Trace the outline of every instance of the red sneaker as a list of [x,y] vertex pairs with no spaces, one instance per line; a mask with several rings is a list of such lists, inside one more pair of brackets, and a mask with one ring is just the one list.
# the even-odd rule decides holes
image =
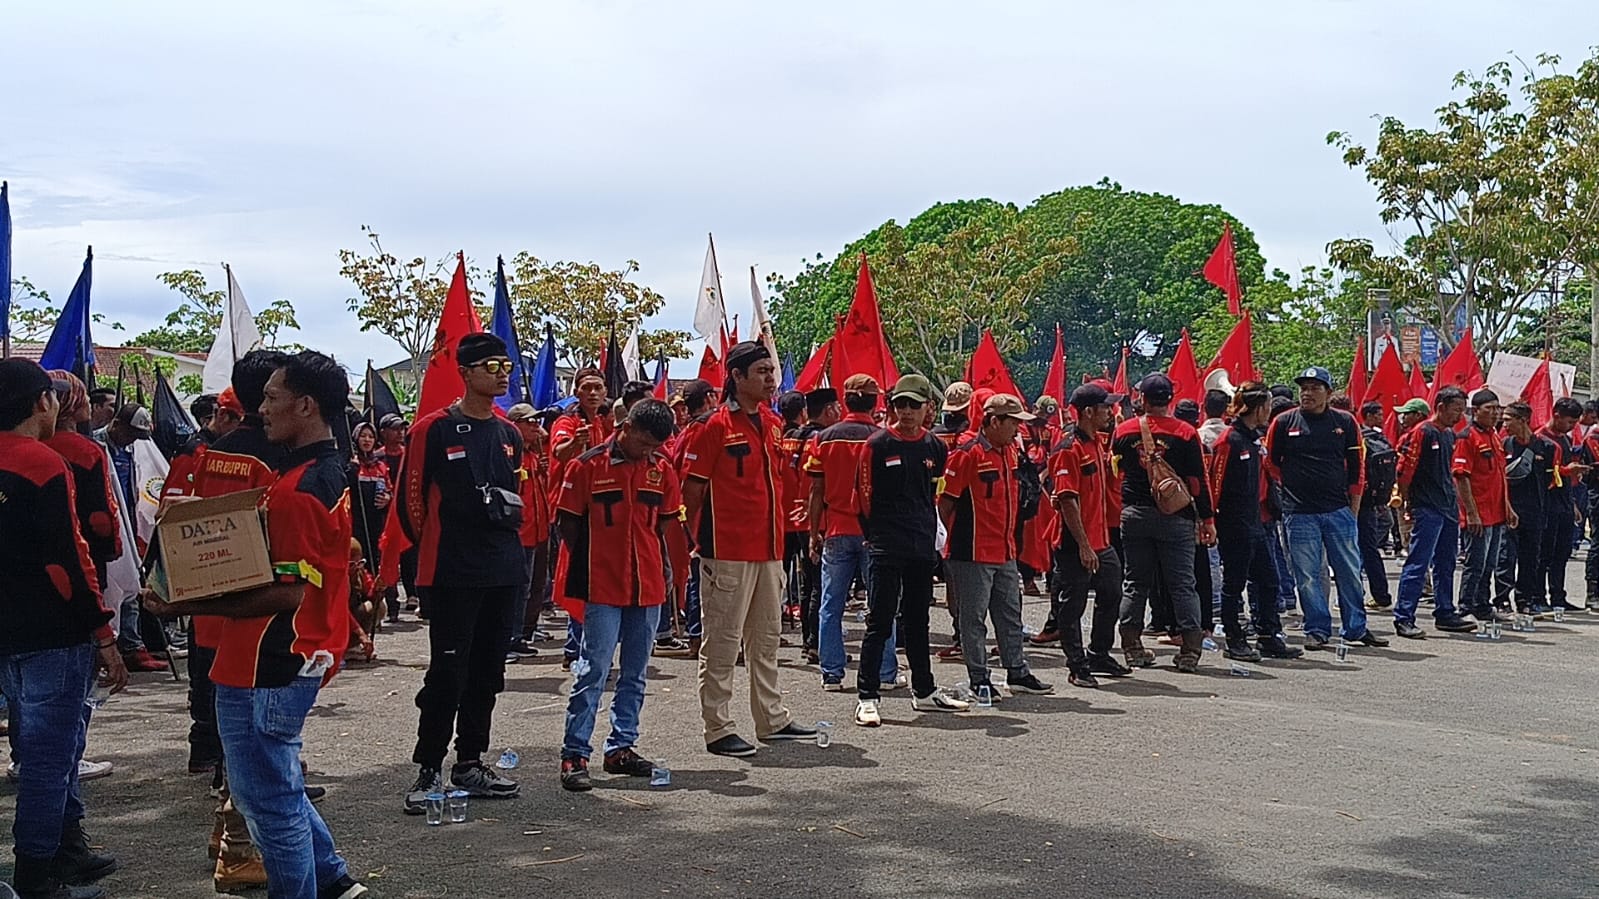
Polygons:
[[129,671],[150,672],[162,672],[170,670],[167,662],[157,659],[150,654],[148,650],[142,648],[134,652],[124,654],[124,662]]

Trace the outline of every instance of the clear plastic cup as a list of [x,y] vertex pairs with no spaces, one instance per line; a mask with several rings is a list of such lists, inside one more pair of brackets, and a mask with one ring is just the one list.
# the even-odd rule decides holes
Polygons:
[[650,778],[649,785],[653,787],[664,787],[671,785],[671,773],[668,767],[666,759],[662,758],[654,761]]
[[994,688],[990,685],[984,684],[975,687],[976,705],[981,708],[991,708],[994,704]]
[[817,721],[815,725],[816,735],[816,745],[820,748],[826,748],[830,745],[833,726],[831,722],[827,721]]
[[1502,627],[1501,622],[1495,620],[1489,623],[1489,639],[1496,641],[1502,639]]
[[448,818],[451,823],[463,823],[467,820],[469,795],[465,790],[456,790],[448,793],[446,798],[447,802]]
[[1552,613],[1554,621],[1558,623],[1563,622],[1565,618],[1565,610],[1561,607],[1555,606]]
[[1347,663],[1349,660],[1349,646],[1347,642],[1342,639],[1340,639],[1336,646],[1335,654],[1335,658],[1338,663]]
[[1242,665],[1235,662],[1230,665],[1229,671],[1231,676],[1246,678],[1250,677],[1252,673],[1250,669]]
[[91,708],[97,710],[103,708],[109,700],[111,693],[111,687],[100,683],[96,680],[90,692],[85,699],[85,704]]
[[426,805],[425,809],[426,823],[430,826],[437,826],[443,823],[445,815],[446,796],[442,793],[430,793],[425,796]]
[[495,766],[504,770],[511,770],[516,768],[519,763],[519,755],[513,748],[505,748]]

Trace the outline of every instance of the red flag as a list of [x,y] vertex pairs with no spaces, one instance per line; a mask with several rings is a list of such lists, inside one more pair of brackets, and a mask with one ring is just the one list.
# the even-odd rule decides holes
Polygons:
[[829,338],[817,348],[796,377],[795,386],[796,390],[807,393],[820,387],[823,379],[826,375],[830,358],[832,354],[833,338]]
[[1404,371],[1393,344],[1389,341],[1365,390],[1364,400],[1382,403],[1384,414],[1384,429],[1391,442],[1397,439],[1397,414],[1394,409],[1409,399],[1409,388]]
[[1360,407],[1365,400],[1367,376],[1366,371],[1365,340],[1358,340],[1347,383],[1346,394],[1350,399],[1358,420]]
[[1245,311],[1208,366],[1202,373],[1201,383],[1206,382],[1215,370],[1225,370],[1234,387],[1248,380],[1259,380],[1253,361],[1251,314]]
[[1167,376],[1172,381],[1175,400],[1192,399],[1201,403],[1204,392],[1203,385],[1193,352],[1188,331],[1185,327],[1182,332],[1181,339],[1168,370]]
[[872,375],[886,391],[899,379],[899,373],[888,347],[882,326],[879,308],[865,252],[860,256],[860,267],[854,298],[847,314],[843,317],[833,343],[833,382],[840,386],[849,375],[860,373]]
[[1408,376],[1408,389],[1410,394],[1408,398],[1426,398],[1431,395],[1420,366],[1418,362],[1411,366]]
[[1461,339],[1442,363],[1436,369],[1430,394],[1429,401],[1435,400],[1437,393],[1445,386],[1456,386],[1469,393],[1483,386],[1486,382],[1480,363],[1475,354],[1471,329],[1467,328],[1463,333]]
[[975,389],[988,388],[997,394],[1002,393],[1022,397],[995,342],[990,330],[985,329],[978,345],[969,361],[963,379]]
[[708,341],[701,360],[697,377],[707,382],[720,391],[724,385],[724,374],[719,359]]
[[1063,410],[1066,406],[1067,401],[1066,388],[1066,368],[1064,354],[1063,336],[1061,326],[1057,324],[1055,330],[1055,346],[1041,395],[1055,398],[1060,404]]
[[456,360],[456,351],[461,337],[484,331],[472,302],[467,285],[464,255],[458,252],[458,263],[445,301],[432,350],[422,383],[416,415],[417,419],[446,406],[463,396],[465,388]]
[[1117,372],[1112,382],[1111,393],[1126,396],[1130,393],[1129,389],[1127,368],[1130,351],[1129,347],[1123,346],[1121,350],[1121,358]]
[[1532,411],[1530,424],[1534,430],[1541,428],[1552,419],[1554,398],[1551,382],[1549,359],[1545,357],[1521,392],[1520,399],[1530,405]]
[[732,325],[728,337],[728,347],[739,342],[738,329],[738,315],[734,314],[732,318]]
[[1229,312],[1234,315],[1241,314],[1241,290],[1239,284],[1230,222],[1225,222],[1221,238],[1202,271],[1204,278],[1223,291],[1229,301]]

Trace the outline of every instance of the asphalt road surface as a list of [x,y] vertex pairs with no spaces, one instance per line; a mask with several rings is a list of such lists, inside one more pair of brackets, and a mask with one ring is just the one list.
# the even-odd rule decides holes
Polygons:
[[[770,745],[749,761],[710,756],[702,747],[693,661],[657,659],[648,686],[640,753],[670,765],[671,787],[602,774],[595,755],[595,791],[563,793],[556,776],[567,680],[554,643],[538,658],[510,667],[496,717],[495,744],[520,752],[520,799],[472,802],[469,824],[432,827],[400,813],[401,796],[416,774],[410,755],[427,641],[414,617],[378,637],[380,662],[352,667],[325,689],[305,728],[305,760],[329,796],[319,805],[355,875],[382,897],[650,896],[985,897],[1061,896],[1304,897],[1599,897],[1599,752],[1594,651],[1599,615],[1578,614],[1491,642],[1437,632],[1384,649],[1356,648],[1341,666],[1330,653],[1250,666],[1252,677],[1234,677],[1216,652],[1197,676],[1176,673],[1163,646],[1160,666],[1092,691],[1068,686],[1059,650],[1029,649],[1030,664],[1059,691],[1047,697],[1009,697],[992,709],[957,715],[912,713],[905,691],[886,695],[881,729],[853,726],[853,694],[825,693],[795,647],[782,650],[782,685],[797,720],[835,722],[833,745]],[[145,674],[95,716],[87,756],[116,763],[114,775],[85,785],[91,836],[123,866],[102,883],[115,898],[214,896],[205,846],[212,820],[207,778],[186,775],[186,688],[168,677]],[[934,663],[941,684],[963,680],[962,666]],[[1036,628],[1046,614],[1043,600],[1029,599],[1025,617]],[[734,709],[751,739],[742,677]],[[947,614],[934,609],[935,639],[947,633]],[[1573,595],[1581,597],[1578,561],[1570,567]],[[0,807],[9,818],[15,795],[5,788]],[[847,635],[853,646],[862,626],[850,620]]]

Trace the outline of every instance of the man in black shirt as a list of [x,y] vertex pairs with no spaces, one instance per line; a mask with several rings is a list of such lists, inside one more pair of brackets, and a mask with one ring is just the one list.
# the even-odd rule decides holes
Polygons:
[[1399,463],[1398,482],[1405,513],[1411,517],[1411,534],[1394,609],[1397,635],[1411,639],[1424,639],[1425,633],[1414,623],[1425,571],[1432,570],[1435,590],[1435,627],[1442,631],[1470,632],[1476,625],[1457,612],[1454,603],[1454,580],[1459,538],[1458,496],[1451,468],[1456,437],[1454,429],[1463,415],[1466,397],[1461,389],[1451,385],[1438,391],[1433,418],[1416,426],[1408,435]]
[[1311,366],[1296,379],[1300,389],[1300,406],[1274,418],[1267,432],[1268,463],[1278,474],[1289,554],[1304,618],[1306,649],[1325,650],[1331,641],[1331,614],[1321,579],[1330,561],[1337,589],[1343,640],[1379,646],[1387,642],[1368,631],[1360,578],[1357,519],[1363,490],[1362,438],[1353,416],[1329,406],[1333,382],[1327,369]]
[[1574,399],[1564,397],[1554,401],[1551,420],[1539,431],[1539,435],[1554,444],[1557,450],[1557,469],[1550,488],[1545,512],[1543,542],[1540,559],[1549,607],[1575,611],[1580,608],[1566,601],[1565,575],[1567,565],[1572,554],[1573,538],[1578,514],[1575,487],[1590,469],[1588,454],[1581,441],[1572,439],[1573,429],[1582,413],[1582,405]]
[[421,417],[411,431],[399,485],[401,524],[419,549],[418,584],[429,618],[430,665],[416,701],[420,714],[413,761],[421,767],[418,780],[404,800],[407,814],[422,814],[426,794],[442,788],[441,769],[454,728],[458,760],[450,775],[454,787],[484,798],[516,797],[520,787],[483,764],[480,757],[489,747],[491,720],[497,694],[503,691],[505,656],[510,636],[513,601],[528,575],[519,533],[522,509],[518,494],[522,442],[518,430],[495,414],[493,400],[507,391],[511,364],[503,341],[491,334],[475,333],[462,338],[456,355],[467,393],[459,402]]
[[1360,407],[1364,424],[1362,435],[1365,442],[1364,473],[1365,480],[1360,512],[1358,516],[1358,538],[1362,567],[1367,580],[1371,599],[1365,607],[1369,610],[1388,609],[1392,604],[1392,593],[1381,553],[1381,545],[1391,526],[1387,516],[1397,477],[1397,453],[1383,429],[1385,411],[1382,402],[1368,401]]
[[857,483],[862,529],[872,557],[873,590],[868,592],[869,614],[858,670],[858,705],[855,722],[863,726],[879,726],[880,670],[886,645],[900,615],[904,650],[912,674],[913,710],[950,712],[966,710],[968,704],[937,688],[932,674],[928,633],[928,612],[933,599],[932,580],[938,557],[935,546],[937,525],[936,493],[947,463],[947,452],[942,442],[921,427],[933,393],[930,382],[919,374],[903,375],[888,396],[894,424],[869,436],[862,456]]
[[1526,402],[1513,402],[1505,408],[1503,422],[1508,496],[1518,521],[1506,534],[1497,567],[1495,605],[1502,609],[1510,609],[1512,585],[1515,589],[1515,606],[1518,611],[1531,613],[1543,607],[1541,552],[1546,511],[1557,465],[1557,447],[1530,428],[1531,408]]

